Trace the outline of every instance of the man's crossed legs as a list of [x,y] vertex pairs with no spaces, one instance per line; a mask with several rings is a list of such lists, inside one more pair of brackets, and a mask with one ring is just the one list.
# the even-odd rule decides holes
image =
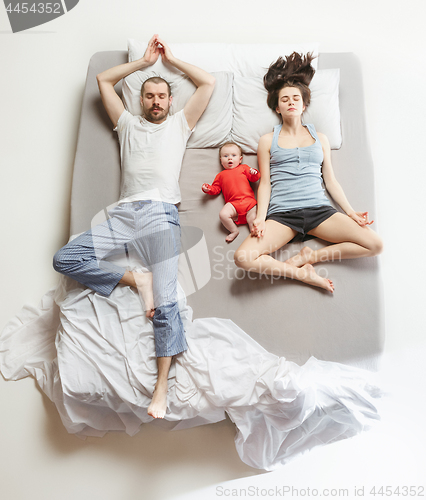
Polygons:
[[[180,227],[177,206],[168,203],[146,200],[120,204],[109,212],[110,219],[79,236],[57,252],[54,258],[54,267],[56,271],[72,278],[104,296],[108,296],[119,282],[137,287],[144,302],[147,316],[152,317],[158,370],[158,375],[152,401],[147,412],[155,418],[164,418],[167,406],[167,383],[172,357],[187,349],[184,331],[177,302],[177,273],[180,248]],[[150,273],[144,274],[128,271],[106,259],[123,252],[123,248],[128,256],[136,256],[139,263],[148,269]]]

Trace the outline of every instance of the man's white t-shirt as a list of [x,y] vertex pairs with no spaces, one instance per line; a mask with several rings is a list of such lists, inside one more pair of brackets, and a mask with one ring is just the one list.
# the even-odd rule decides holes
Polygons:
[[120,203],[147,199],[175,204],[180,202],[181,196],[178,182],[183,158],[188,140],[192,132],[188,124],[183,110],[167,118],[164,122],[157,124],[152,123],[141,116],[134,116],[125,109],[119,118],[116,129],[120,145],[121,161],[121,176]]

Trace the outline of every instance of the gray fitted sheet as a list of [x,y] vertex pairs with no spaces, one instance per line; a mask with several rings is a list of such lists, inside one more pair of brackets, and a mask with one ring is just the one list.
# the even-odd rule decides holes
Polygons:
[[[230,318],[265,348],[278,355],[302,364],[312,355],[320,359],[342,362],[375,370],[384,342],[383,310],[380,274],[377,258],[366,258],[335,263],[327,263],[317,267],[334,281],[336,288],[334,295],[291,280],[246,277],[233,265],[232,254],[248,234],[248,227],[241,227],[239,237],[229,245],[225,243],[226,232],[222,227],[217,216],[224,202],[221,196],[213,198],[202,194],[201,183],[211,182],[220,168],[216,149],[188,149],[184,158],[180,181],[182,200],[179,208],[182,227],[194,226],[202,229],[209,249],[211,280],[187,299],[194,311],[194,318],[209,317]],[[94,215],[119,199],[120,168],[118,141],[101,101],[96,80],[97,73],[127,60],[126,50],[96,53],[90,61],[83,101],[72,187],[71,212],[71,234],[76,234],[89,229]],[[336,175],[354,208],[369,211],[373,218],[375,211],[373,166],[365,122],[361,70],[356,58],[352,53],[324,54],[319,55],[319,69],[340,68],[341,75],[340,92],[341,123],[343,140],[342,147],[332,152],[332,160]],[[292,255],[301,248],[302,243],[291,243],[284,250],[284,254]],[[256,155],[246,155],[244,161],[251,166],[257,167]],[[306,242],[309,246],[316,248],[327,243],[316,239]]]

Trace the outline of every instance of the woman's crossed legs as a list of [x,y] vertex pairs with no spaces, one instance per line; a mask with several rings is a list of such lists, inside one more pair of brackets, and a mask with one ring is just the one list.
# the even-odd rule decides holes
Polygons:
[[335,244],[316,250],[305,247],[295,256],[283,262],[273,258],[269,255],[289,242],[298,232],[274,220],[267,220],[265,224],[265,232],[263,238],[248,237],[235,253],[235,262],[238,267],[261,274],[288,277],[333,292],[334,286],[331,280],[320,277],[313,268],[313,264],[320,262],[332,261],[378,255],[382,250],[382,242],[378,235],[367,226],[362,227],[349,217],[338,212],[307,233]]
[[308,263],[311,264],[322,262],[373,256],[378,255],[382,250],[383,245],[379,236],[371,229],[367,226],[361,226],[349,217],[341,213],[336,213],[330,217],[308,233],[309,234],[335,244],[327,246],[315,251],[308,247],[304,247],[297,255],[285,261],[289,264],[297,267],[301,267]]
[[267,275],[289,277],[327,290],[333,292],[334,288],[333,283],[329,280],[321,277],[317,275],[312,265],[308,263],[298,266],[275,259],[269,255],[289,242],[297,233],[296,231],[287,226],[273,220],[267,220],[265,224],[265,232],[263,238],[258,238],[250,236],[245,240],[235,253],[235,261],[237,266],[242,268],[249,272],[254,272]]

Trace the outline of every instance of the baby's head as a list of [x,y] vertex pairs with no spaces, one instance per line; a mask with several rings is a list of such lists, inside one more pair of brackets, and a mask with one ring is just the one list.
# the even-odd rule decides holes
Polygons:
[[236,167],[241,164],[243,158],[242,153],[241,147],[236,144],[232,142],[228,142],[221,146],[219,152],[220,162],[223,168],[228,169],[232,169]]

